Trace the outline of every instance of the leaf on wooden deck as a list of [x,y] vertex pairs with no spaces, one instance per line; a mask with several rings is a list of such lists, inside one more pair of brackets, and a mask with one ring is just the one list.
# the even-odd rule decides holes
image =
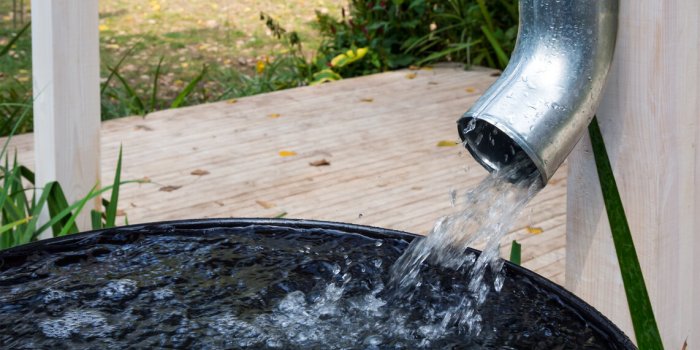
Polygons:
[[465,90],[466,92],[472,94],[470,93],[474,93],[478,91],[476,88],[472,87],[467,87]]
[[226,103],[230,104],[234,104],[238,102],[238,100],[236,99],[230,99],[226,100]]
[[448,140],[442,140],[437,143],[437,147],[453,147],[459,144],[459,143],[454,141]]
[[268,209],[272,208],[276,206],[277,205],[273,203],[268,201],[262,200],[256,200],[256,203],[262,207],[266,209]]
[[143,178],[138,181],[141,183],[151,183],[151,179],[149,177],[145,176]]
[[498,77],[502,75],[502,72],[493,72],[495,73],[491,73],[490,76],[494,77]]
[[116,216],[123,217],[121,216],[126,216],[126,212],[124,210],[118,209],[117,208],[116,215]]
[[281,117],[281,114],[277,113],[273,113],[268,115],[269,118],[276,119]]
[[320,159],[320,160],[313,161],[308,164],[311,166],[317,167],[324,166],[328,166],[331,164],[328,160],[324,159]]
[[154,131],[152,130],[154,129],[146,125],[137,125],[133,128],[136,130],[150,131]]
[[215,201],[213,202],[221,207],[225,206],[224,205],[224,203],[220,201]]
[[210,173],[209,171],[201,169],[195,169],[189,174],[196,176],[202,176],[209,175]]
[[279,151],[279,156],[282,157],[287,157],[296,156],[297,154],[297,153],[293,151],[283,150],[281,151]]
[[179,189],[183,186],[173,186],[169,185],[160,188],[159,191],[166,192],[171,192]]
[[374,99],[372,98],[361,98],[360,101],[363,102],[370,103],[374,101]]
[[529,226],[525,229],[531,234],[536,235],[543,233],[545,231],[541,228],[539,227],[535,227]]
[[408,79],[415,79],[417,77],[417,73],[409,73],[404,76]]
[[273,217],[275,218],[283,218],[289,213],[285,212],[283,212],[279,214],[275,216]]

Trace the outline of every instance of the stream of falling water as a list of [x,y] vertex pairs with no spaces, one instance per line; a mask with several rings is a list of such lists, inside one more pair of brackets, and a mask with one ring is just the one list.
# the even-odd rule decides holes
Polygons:
[[[500,272],[503,264],[500,254],[500,243],[530,199],[538,193],[542,186],[540,177],[536,171],[524,176],[522,170],[529,166],[529,159],[514,162],[510,165],[490,174],[478,185],[465,193],[457,211],[438,220],[429,235],[424,239],[414,241],[391,268],[390,286],[394,287],[394,297],[410,301],[417,297],[416,290],[422,285],[423,275],[421,268],[425,262],[468,274],[468,293],[464,295],[459,303],[451,306],[445,311],[437,333],[456,324],[461,329],[477,336],[481,330],[481,317],[478,311],[492,289],[499,292],[503,285],[504,277]],[[487,243],[481,255],[465,254],[467,248],[481,242]],[[491,273],[490,284],[486,282],[485,277],[487,273]]]

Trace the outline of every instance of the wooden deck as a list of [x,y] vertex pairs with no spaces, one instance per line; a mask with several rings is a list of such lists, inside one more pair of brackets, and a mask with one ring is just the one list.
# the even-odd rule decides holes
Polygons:
[[[440,66],[431,70],[390,72],[313,87],[306,87],[224,102],[153,113],[145,117],[133,117],[105,122],[102,126],[102,170],[104,183],[111,182],[120,143],[124,149],[123,174],[124,179],[148,178],[152,183],[125,185],[119,203],[131,223],[190,218],[225,217],[274,217],[286,212],[286,217],[337,221],[384,227],[418,233],[427,233],[437,217],[451,212],[449,190],[465,190],[482,179],[486,173],[461,146],[438,147],[439,141],[457,141],[456,120],[495,79],[493,71],[481,69],[466,71],[454,66]],[[507,254],[512,238],[523,243],[523,265],[561,284],[564,280],[566,191],[566,170],[564,166],[528,207],[511,234],[505,239],[503,252]],[[31,134],[16,137],[13,142],[25,164],[33,164]],[[331,164],[326,166],[309,165],[324,160]],[[294,155],[283,157],[280,152]]]

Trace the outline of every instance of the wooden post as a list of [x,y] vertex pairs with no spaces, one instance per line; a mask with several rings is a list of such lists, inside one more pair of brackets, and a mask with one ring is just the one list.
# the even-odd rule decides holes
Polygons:
[[[98,0],[32,0],[32,48],[34,108],[34,130],[37,186],[42,186],[49,181],[58,180],[66,193],[67,199],[71,202],[85,196],[92,187],[99,183],[100,171],[99,163],[100,147],[99,137],[100,123]],[[89,229],[89,205],[81,217],[78,224],[81,229]]]
[[[696,0],[621,0],[619,33],[613,66],[598,117],[633,236],[665,348],[681,350],[686,340],[688,349],[700,349],[700,204],[700,153],[697,148],[700,137],[700,22],[700,2]],[[566,287],[593,305],[617,324],[633,339],[634,334],[602,198],[589,140],[586,135],[569,158],[570,172],[569,176]]]

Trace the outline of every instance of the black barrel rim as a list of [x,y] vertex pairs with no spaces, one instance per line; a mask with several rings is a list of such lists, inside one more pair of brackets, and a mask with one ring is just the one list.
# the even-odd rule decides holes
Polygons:
[[[142,234],[147,235],[151,231],[166,232],[170,229],[204,230],[214,228],[227,228],[253,226],[279,227],[301,229],[324,229],[362,235],[368,237],[381,239],[386,238],[400,238],[409,241],[423,236],[417,234],[377,227],[336,222],[299,219],[240,218],[224,218],[220,219],[199,219],[168,221],[130,225],[107,229],[91,231],[33,242],[28,244],[0,251],[0,275],[7,266],[21,263],[28,257],[40,251],[48,253],[70,250],[76,244],[87,245],[99,243],[101,238],[112,237],[122,234]],[[637,349],[630,339],[611,321],[603,314],[574,294],[534,272],[505,260],[504,267],[509,273],[522,274],[529,278],[534,284],[561,299],[564,305],[584,317],[587,323],[598,330],[602,334],[608,336],[610,341],[626,349]],[[480,253],[480,251],[469,248],[472,252]]]

